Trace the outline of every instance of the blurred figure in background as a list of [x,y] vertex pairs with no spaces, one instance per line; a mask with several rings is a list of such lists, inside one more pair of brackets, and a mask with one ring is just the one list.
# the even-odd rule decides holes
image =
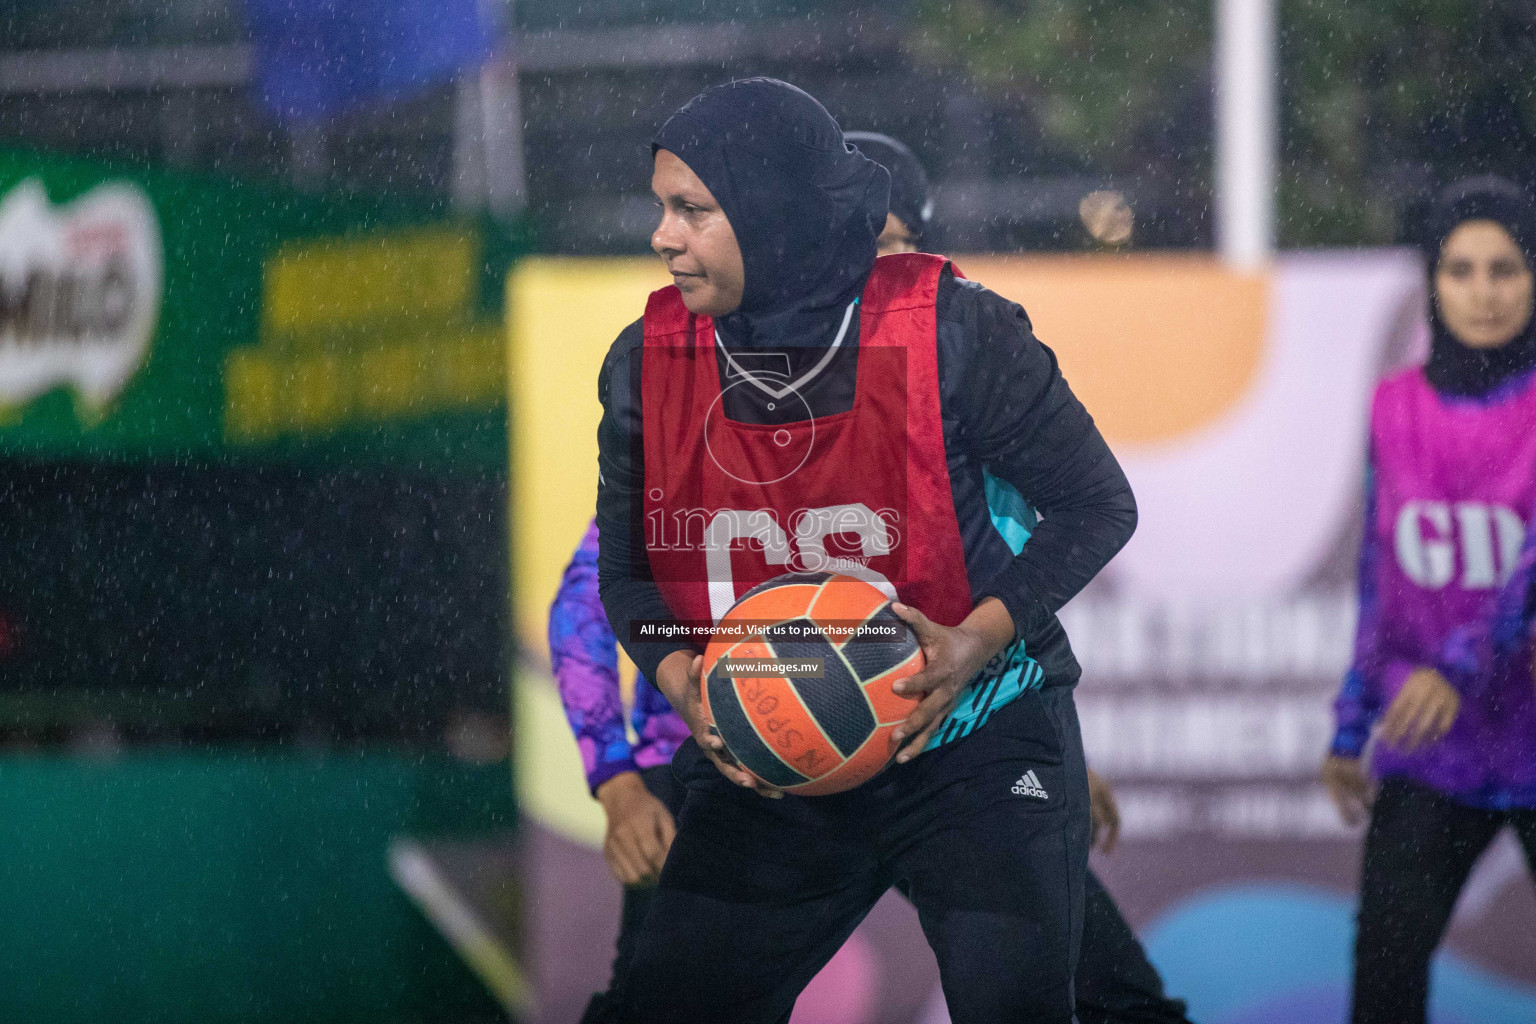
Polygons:
[[[617,643],[598,595],[598,530],[592,522],[568,565],[550,611],[548,634],[552,671],[580,752],[590,791],[602,806],[607,826],[602,853],[612,876],[625,888],[612,977],[616,981],[629,964],[638,927],[643,919],[675,831],[675,817],[683,800],[683,787],[671,774],[670,759],[690,732],[662,694],[642,674],[636,678],[630,718],[637,740],[632,744],[627,736],[619,672]],[[616,1008],[605,991],[592,997],[580,1024],[597,1024],[614,1019]]]
[[877,240],[877,254],[881,256],[897,253],[921,251],[923,240],[932,225],[933,204],[925,169],[906,145],[886,135],[872,132],[856,131],[845,133],[845,140],[860,150],[864,155],[885,167],[891,175],[889,211],[883,230]]
[[[1500,178],[1478,178],[1450,187],[1433,208],[1423,243],[1430,277],[1433,344],[1428,364],[1399,373],[1378,386],[1371,413],[1367,511],[1359,570],[1360,619],[1353,663],[1336,702],[1337,732],[1322,777],[1347,822],[1371,818],[1365,842],[1356,948],[1352,1020],[1357,1024],[1415,1024],[1426,1020],[1429,963],[1473,864],[1505,824],[1514,826],[1530,864],[1536,868],[1536,690],[1532,676],[1532,572],[1536,556],[1526,538],[1536,520],[1536,332],[1532,322],[1536,213],[1528,197]],[[1376,726],[1379,731],[1366,768],[1367,741]]]
[[[1086,874],[1085,915],[1079,959],[1074,979],[1076,1012],[1080,1024],[1177,1024],[1186,1020],[1184,1002],[1166,998],[1163,982],[1108,892],[1091,869]],[[889,136],[871,132],[847,132],[845,138],[867,156],[888,168],[891,175],[890,213],[877,244],[880,255],[920,251],[924,234],[931,228],[933,206],[925,170],[907,146]],[[1110,783],[1088,768],[1094,846],[1104,853],[1112,851],[1118,839],[1119,815]],[[1008,508],[1004,495],[988,495],[995,519],[1029,522],[1035,518],[1032,510]],[[1028,536],[1022,530],[1009,540],[1016,552]],[[1012,524],[1003,525],[1005,536],[1013,534]]]
[[[690,733],[663,696],[643,675],[637,678],[630,719],[638,741],[632,746],[626,736],[618,670],[617,643],[599,600],[597,574],[597,526],[591,523],[565,574],[550,613],[549,636],[553,672],[582,756],[590,789],[603,807],[607,823],[603,856],[624,893],[613,975],[615,981],[628,966],[638,925],[642,922],[673,835],[684,791],[670,770],[671,755]],[[1161,979],[1107,891],[1090,870],[1087,877],[1085,916],[1076,982],[1076,1011],[1080,1024],[1178,1024],[1185,1021],[1183,1002],[1165,998]],[[934,210],[924,168],[907,147],[891,137],[871,132],[848,132],[844,138],[891,173],[890,211],[876,247],[879,255],[919,251]],[[1110,785],[1089,770],[1094,844],[1107,853],[1118,839],[1119,816]],[[614,1012],[606,992],[594,995],[581,1024],[600,1024]],[[998,516],[1033,518],[1031,513],[998,509]]]

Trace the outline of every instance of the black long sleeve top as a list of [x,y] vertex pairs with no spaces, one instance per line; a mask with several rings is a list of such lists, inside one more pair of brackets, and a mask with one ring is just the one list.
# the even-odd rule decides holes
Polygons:
[[[1045,686],[1074,685],[1081,672],[1055,612],[1092,579],[1133,534],[1137,516],[1133,494],[1117,461],[1060,372],[1053,352],[1035,338],[1026,310],[982,287],[944,272],[937,297],[938,375],[944,446],[973,602],[996,596],[1006,607],[1027,653],[1042,666]],[[665,656],[691,645],[681,641],[635,642],[629,629],[632,619],[669,621],[673,616],[651,575],[644,543],[641,381],[642,323],[636,320],[614,342],[600,372],[599,483],[597,506],[600,592],[611,625],[638,669],[652,679]],[[843,412],[852,402],[858,355],[857,337],[848,338],[816,377],[797,388],[817,417]],[[1016,556],[994,524],[986,499],[986,473],[1011,484],[1041,517],[1030,538]],[[826,354],[822,347],[770,352],[754,349],[750,339],[727,339],[738,366],[755,360],[764,372],[800,373]],[[775,422],[757,388],[737,387],[726,392],[726,414],[738,422]],[[799,403],[782,403],[792,415],[804,415]],[[722,387],[729,371],[721,355]]]

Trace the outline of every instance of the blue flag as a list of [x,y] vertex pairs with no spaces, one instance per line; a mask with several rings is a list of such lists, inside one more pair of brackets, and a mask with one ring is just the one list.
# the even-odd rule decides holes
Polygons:
[[279,121],[314,121],[364,102],[402,98],[484,62],[493,49],[495,33],[478,0],[246,0],[247,15],[255,44],[259,99]]

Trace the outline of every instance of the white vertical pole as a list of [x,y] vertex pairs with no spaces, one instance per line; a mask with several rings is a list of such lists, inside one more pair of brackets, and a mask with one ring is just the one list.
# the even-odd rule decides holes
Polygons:
[[[527,174],[523,148],[522,115],[519,82],[514,50],[514,37],[509,30],[492,56],[479,69],[465,73],[459,80],[454,111],[454,168],[452,191],[454,207],[462,212],[486,211],[500,221],[514,219],[527,205]],[[511,24],[513,9],[512,0],[482,0],[483,16],[493,21],[492,7],[501,3],[506,21]]]
[[1275,244],[1276,203],[1275,198],[1278,157],[1276,0],[1216,0],[1216,178],[1215,211],[1218,251],[1226,265],[1242,272],[1261,269],[1271,258]]
[[478,69],[461,75],[457,81],[454,108],[452,202],[455,210],[463,214],[480,213],[485,207],[486,184],[485,147],[482,132],[483,127],[481,74]]
[[489,61],[480,74],[480,86],[486,206],[493,216],[501,220],[511,220],[527,205],[527,172],[524,154],[523,124],[518,73],[514,57],[509,53],[502,59]]

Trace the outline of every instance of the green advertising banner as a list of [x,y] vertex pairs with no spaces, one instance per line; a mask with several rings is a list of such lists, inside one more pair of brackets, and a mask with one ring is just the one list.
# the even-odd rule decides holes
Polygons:
[[0,451],[21,455],[155,460],[206,457],[311,457],[498,470],[505,466],[506,392],[499,287],[515,243],[481,222],[448,218],[440,210],[340,196],[301,196],[276,189],[0,148]]

